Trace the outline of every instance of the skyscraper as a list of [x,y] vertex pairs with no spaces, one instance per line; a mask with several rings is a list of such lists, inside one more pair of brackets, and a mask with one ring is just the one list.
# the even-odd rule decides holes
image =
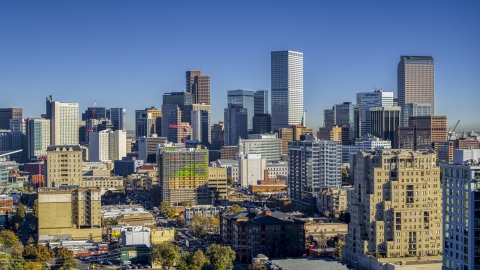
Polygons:
[[254,115],[264,114],[268,114],[268,90],[259,90],[254,92]]
[[396,148],[398,141],[398,130],[400,125],[401,115],[401,108],[398,106],[394,106],[390,107],[376,107],[370,108],[370,134],[379,138],[386,140],[390,140],[392,144],[392,148]]
[[0,108],[0,129],[8,130],[10,127],[10,120],[13,119],[22,119],[22,108]]
[[239,138],[247,138],[248,134],[247,123],[248,125],[248,118],[247,109],[244,108],[237,105],[232,104],[228,104],[228,108],[224,109],[224,146],[236,146]]
[[126,131],[126,109],[122,108],[111,108],[109,111],[109,119],[110,119],[113,126],[114,130],[119,130]]
[[254,91],[242,90],[238,89],[240,90],[229,90],[228,93],[228,104],[232,104],[238,108],[242,108],[246,109],[247,113],[247,125],[248,131],[252,131],[253,127],[253,123],[254,109],[255,108],[254,101]]
[[303,53],[287,50],[283,51],[275,51],[271,52],[271,96],[272,118],[272,129],[277,129],[286,127],[290,125],[301,125],[304,112],[303,103]]
[[193,104],[193,95],[189,92],[172,92],[170,93],[165,93],[163,96],[163,104],[174,104],[178,105],[180,109],[184,112],[185,112],[185,107]]
[[370,133],[370,113],[369,109],[373,107],[393,107],[393,92],[385,92],[380,89],[375,89],[374,92],[357,93],[357,104],[359,108],[359,135],[360,137]]
[[425,103],[430,104],[430,115],[434,115],[434,59],[430,56],[401,56],[398,64],[397,75],[398,105],[402,107],[406,104],[411,103]]
[[28,154],[27,156],[29,160],[33,157],[37,157],[46,156],[47,147],[50,146],[50,120],[41,118],[34,118],[28,119],[27,128],[27,146]]
[[337,187],[341,186],[342,147],[340,142],[325,140],[313,140],[311,137],[306,140],[298,141],[292,141],[288,143],[289,174],[288,175],[289,195],[291,200],[298,204],[314,204],[317,196],[323,189]]
[[126,156],[126,132],[121,130],[105,130],[98,132],[89,132],[89,161],[96,162],[101,161],[116,160],[120,160]]
[[68,103],[55,101],[51,101],[51,128],[50,132],[51,140],[51,145],[78,145],[79,141],[79,135],[78,137],[79,127],[79,110],[78,103]]
[[206,104],[210,104],[210,76],[204,76],[201,71],[186,71],[186,92],[192,93],[193,99],[193,103],[201,104],[202,103]]

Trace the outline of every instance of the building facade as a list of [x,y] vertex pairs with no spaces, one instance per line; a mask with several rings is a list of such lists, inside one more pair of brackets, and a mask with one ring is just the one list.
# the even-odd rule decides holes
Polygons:
[[294,203],[303,205],[314,204],[317,196],[322,190],[329,188],[335,188],[341,186],[341,178],[342,152],[341,143],[335,141],[317,140],[309,139],[311,140],[293,141],[288,144],[289,173],[288,177],[289,193],[290,198]]
[[264,114],[268,114],[269,112],[268,102],[269,102],[268,94],[268,90],[259,90],[254,92],[254,115]]
[[191,201],[193,205],[206,204],[210,204],[210,194],[208,186],[208,150],[188,148],[177,148],[171,144],[164,144],[159,148],[158,159],[160,193],[161,201],[167,201],[172,205],[176,205],[186,201]]
[[47,170],[46,187],[55,187],[79,185],[82,179],[82,166],[83,162],[82,157],[82,151],[79,145],[61,145],[59,146],[49,146],[47,149],[47,160],[46,164]]
[[401,117],[401,108],[398,106],[393,106],[391,107],[373,107],[369,109],[370,113],[370,130],[369,134],[384,140],[388,140],[392,142],[392,147],[398,146],[398,129],[400,125]]
[[22,108],[0,108],[0,130],[6,130],[10,129],[10,120],[13,119],[22,119]]
[[126,124],[126,109],[122,108],[112,108],[107,111],[108,115],[108,117],[111,121],[114,130],[121,130],[126,132],[127,127]]
[[375,89],[374,92],[369,92],[357,93],[357,102],[359,113],[358,119],[359,123],[358,126],[359,128],[358,132],[359,136],[363,136],[370,133],[370,113],[369,109],[373,107],[393,107],[393,92],[385,92],[380,89]]
[[205,104],[210,105],[210,76],[205,76],[202,71],[186,71],[186,92],[191,93],[193,98],[191,102],[198,104],[204,103]]
[[51,119],[50,123],[51,127],[50,134],[51,138],[50,141],[51,145],[77,145],[79,142],[79,110],[78,103],[69,103],[53,101],[51,104]]
[[224,146],[230,146],[237,145],[239,138],[247,138],[248,134],[248,114],[247,109],[240,107],[237,105],[229,104],[228,107],[224,111]]
[[35,157],[39,157],[46,156],[47,147],[51,145],[50,142],[50,120],[42,118],[32,118],[28,119],[27,128],[27,140],[28,152],[27,157],[30,159]]
[[273,162],[281,160],[281,154],[282,140],[277,138],[277,134],[250,134],[247,139],[239,139],[238,150],[245,154],[260,154],[263,159],[266,159],[267,162]]
[[[357,265],[363,269],[384,269],[377,266],[397,260],[408,260],[411,256],[426,263],[441,259],[442,245],[442,192],[440,174],[440,169],[436,164],[436,156],[433,151],[425,152],[395,150],[379,150],[372,152],[361,152],[356,155],[356,166],[351,170],[355,170],[354,189],[349,193],[348,208],[350,215],[349,231],[343,249],[343,260],[353,265]],[[431,269],[440,269],[432,266],[427,266]]]
[[301,125],[304,116],[303,99],[303,53],[289,50],[283,51],[271,51],[271,96],[272,118],[272,129],[278,129],[290,126],[291,125]]
[[229,106],[230,104],[237,108],[242,108],[246,109],[247,115],[247,125],[248,131],[252,131],[253,127],[254,105],[254,91],[242,90],[238,89],[240,90],[229,90],[228,93],[228,102]]
[[397,73],[397,82],[398,106],[402,107],[406,104],[414,103],[419,104],[430,104],[430,115],[434,115],[434,59],[430,56],[401,56],[398,64]]
[[443,242],[443,269],[453,270],[456,269],[480,269],[480,236],[478,232],[480,227],[480,150],[476,149],[470,149],[466,150],[455,150],[454,157],[454,162],[451,164],[441,164],[442,169],[443,199],[443,229],[444,233]]
[[399,127],[398,148],[403,149],[424,150],[433,149],[440,155],[447,140],[447,116],[418,116],[409,118],[409,127]]

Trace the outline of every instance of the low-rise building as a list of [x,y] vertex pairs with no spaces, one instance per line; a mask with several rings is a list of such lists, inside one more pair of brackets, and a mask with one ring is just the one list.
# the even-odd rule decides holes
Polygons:
[[329,239],[340,236],[342,237],[348,233],[348,224],[344,223],[340,223],[322,222],[318,223],[314,222],[310,222],[305,225],[305,231],[306,239],[316,239],[320,237],[324,236]]
[[121,237],[123,246],[142,245],[147,245],[145,246],[150,247],[151,243],[150,242],[150,228],[139,226],[128,226],[120,228]]
[[196,205],[198,206],[189,207],[185,207],[183,212],[185,225],[188,226],[195,215],[198,215],[206,217],[214,217],[218,215],[222,212],[223,212],[223,207],[217,207],[209,205]]
[[338,188],[333,188],[324,190],[317,195],[317,211],[324,213],[327,209],[330,214],[334,214],[337,215],[343,212],[347,212],[347,197],[348,199],[347,191],[352,188],[343,187]]
[[175,233],[175,229],[173,228],[166,228],[160,227],[162,228],[157,228],[150,231],[150,243],[154,245],[163,243],[168,242],[172,242],[174,241]]
[[252,209],[251,211],[232,214],[225,213],[221,215],[220,230],[222,244],[229,245],[236,253],[236,260],[243,263],[249,263],[252,258],[261,253],[266,255],[270,258],[289,256],[299,256],[305,249],[305,222],[294,217],[278,211],[264,211]]
[[152,213],[146,210],[140,205],[109,205],[107,206],[102,206],[101,214],[103,218],[113,218],[117,219],[118,225],[123,226],[151,226],[155,225],[155,221],[153,217]]
[[210,190],[210,193],[214,193],[215,199],[220,200],[226,199],[228,195],[228,181],[227,168],[211,167],[208,168],[209,175],[208,182],[208,186]]
[[0,195],[0,212],[4,213],[7,212],[11,212],[13,208],[13,198],[7,195]]

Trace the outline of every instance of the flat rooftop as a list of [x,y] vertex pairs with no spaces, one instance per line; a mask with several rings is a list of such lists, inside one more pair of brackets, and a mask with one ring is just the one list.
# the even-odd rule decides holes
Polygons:
[[353,269],[333,258],[327,257],[320,258],[306,258],[284,259],[275,259],[270,261],[278,267],[283,270],[306,270],[319,269],[338,270],[342,270]]

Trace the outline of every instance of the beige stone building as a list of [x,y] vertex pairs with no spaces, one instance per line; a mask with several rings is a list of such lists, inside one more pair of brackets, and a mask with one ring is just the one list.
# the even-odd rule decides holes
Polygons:
[[324,212],[327,210],[332,214],[339,214],[347,211],[347,188],[332,188],[327,190],[324,190],[317,195],[317,210],[320,212]]
[[300,140],[300,136],[306,134],[313,134],[313,129],[309,128],[302,127],[298,125],[297,126],[293,125],[288,127],[279,129],[278,134],[279,132],[279,138],[283,139],[282,140],[282,155],[288,155],[288,142]]
[[101,200],[100,189],[92,188],[75,188],[59,187],[57,188],[39,188],[38,193],[38,211],[39,215],[38,222],[38,241],[42,242],[50,240],[66,239],[70,240],[75,239],[92,239],[95,241],[101,241],[102,236],[101,219]]
[[331,222],[318,223],[312,222],[314,223],[306,223],[305,228],[305,235],[307,240],[314,239],[323,235],[328,239],[333,238],[337,236],[341,236],[341,237],[345,236],[348,232],[348,224],[344,223],[329,223]]
[[49,146],[47,149],[47,168],[46,187],[56,187],[70,185],[79,185],[82,179],[82,151],[79,145],[66,145],[62,146]]
[[[355,176],[354,181],[354,190],[349,192],[348,209],[351,218],[343,252],[343,260],[353,265],[358,264],[361,269],[388,269],[376,267],[377,265],[405,258],[415,257],[424,262],[437,259],[442,250],[442,192],[440,178],[440,168],[436,166],[436,154],[432,151],[423,152],[408,150],[380,150],[373,152],[359,152],[356,156]],[[437,269],[433,265],[429,269]]]
[[228,195],[227,171],[227,168],[217,167],[208,167],[209,178],[208,179],[208,186],[211,192],[213,192],[215,196],[215,198],[220,199],[226,199]]
[[167,242],[172,242],[174,241],[175,233],[175,229],[173,228],[165,228],[161,227],[163,228],[157,228],[150,231],[150,240],[153,245],[159,244]]

